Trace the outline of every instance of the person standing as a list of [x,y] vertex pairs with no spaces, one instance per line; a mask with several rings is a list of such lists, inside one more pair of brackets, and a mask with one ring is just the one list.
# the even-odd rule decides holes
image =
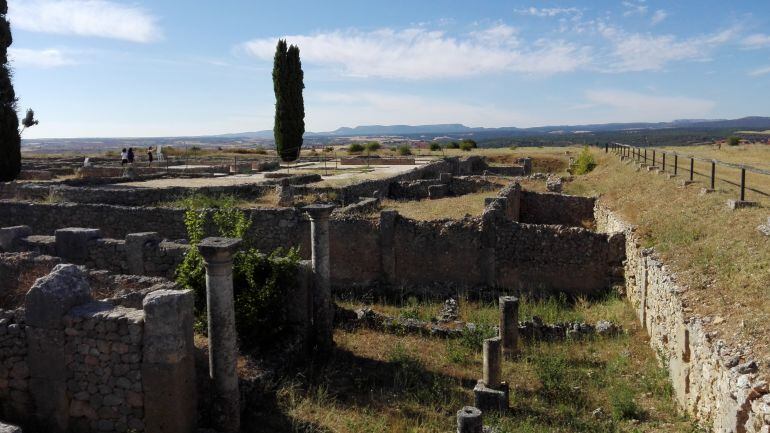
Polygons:
[[153,161],[153,148],[154,147],[150,146],[147,151],[148,159],[149,163],[148,166],[151,166]]
[[128,151],[127,155],[128,161],[129,164],[133,165],[135,157],[134,153],[133,148],[129,148]]
[[125,166],[128,162],[128,154],[126,148],[123,148],[121,152],[121,166]]

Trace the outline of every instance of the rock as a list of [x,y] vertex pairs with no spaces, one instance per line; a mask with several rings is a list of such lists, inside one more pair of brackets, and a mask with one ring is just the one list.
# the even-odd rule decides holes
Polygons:
[[22,429],[20,427],[13,425],[2,423],[0,421],[0,433],[22,433]]
[[546,181],[546,189],[551,192],[561,193],[563,188],[563,181],[561,177],[555,176],[549,176]]
[[602,408],[600,407],[592,411],[592,417],[597,419],[601,419],[605,417],[605,414]]
[[91,301],[91,290],[86,276],[77,266],[69,264],[58,264],[51,273],[38,279],[26,295],[26,320],[28,325],[41,328],[58,329],[62,327],[62,319],[68,311],[74,307]]
[[744,374],[755,373],[758,371],[758,366],[756,362],[754,361],[750,361],[745,363],[741,364],[736,367],[736,371],[740,374]]
[[437,316],[438,322],[444,323],[456,321],[459,317],[459,306],[456,300],[452,298],[445,300],[443,307]]
[[602,320],[598,322],[597,321],[595,329],[597,334],[601,336],[608,336],[617,334],[619,328],[614,324],[606,320]]
[[145,314],[144,343],[144,354],[145,362],[158,363],[172,363],[179,362],[193,351],[192,333],[185,332],[188,326],[191,331],[193,322],[193,298],[192,291],[168,290],[157,290],[147,295],[144,299],[142,308]]
[[717,325],[722,323],[726,320],[723,317],[719,316],[717,316],[713,321],[712,323],[715,325]]

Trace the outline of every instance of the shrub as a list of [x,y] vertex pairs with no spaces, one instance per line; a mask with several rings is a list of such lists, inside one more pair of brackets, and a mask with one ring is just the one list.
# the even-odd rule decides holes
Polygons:
[[299,260],[298,250],[293,249],[286,251],[279,249],[268,256],[249,246],[245,235],[251,223],[242,211],[225,202],[222,207],[210,211],[196,206],[191,198],[185,214],[185,222],[191,247],[176,271],[176,281],[182,288],[193,290],[195,298],[195,308],[198,319],[196,327],[199,332],[205,332],[206,310],[205,270],[203,260],[197,246],[205,235],[204,230],[209,212],[219,235],[229,237],[239,237],[244,239],[245,248],[234,255],[233,275],[236,327],[242,349],[248,350],[268,343],[289,330],[284,304],[289,291],[295,284]]
[[348,153],[352,154],[355,153],[359,153],[364,151],[364,146],[358,143],[352,143],[348,148]]
[[478,146],[476,141],[472,139],[464,139],[463,141],[462,139],[461,147],[464,143],[472,148],[477,148]]
[[381,146],[379,142],[378,142],[372,141],[374,142],[370,142],[365,145],[365,149],[370,152],[375,152],[381,148]]
[[396,150],[398,154],[398,155],[405,156],[412,155],[411,148],[407,145],[399,145]]
[[460,144],[454,141],[449,143],[446,146],[446,148],[451,149],[458,149],[460,148]]
[[634,396],[632,389],[627,386],[622,385],[614,388],[609,395],[612,417],[617,420],[634,419],[641,420],[644,416],[644,411],[635,403]]
[[591,172],[595,168],[597,164],[593,155],[587,146],[585,146],[579,155],[575,163],[574,170],[574,174],[580,175],[585,174]]
[[464,141],[463,142],[459,144],[459,148],[463,151],[470,151],[474,148],[472,144],[468,142]]
[[735,136],[729,136],[727,140],[727,144],[730,146],[738,146],[740,143],[740,138]]
[[435,142],[430,144],[430,150],[433,151],[439,151],[442,149],[440,144]]

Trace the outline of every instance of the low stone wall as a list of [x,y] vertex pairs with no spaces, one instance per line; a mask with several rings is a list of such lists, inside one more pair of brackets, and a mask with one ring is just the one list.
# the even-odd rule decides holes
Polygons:
[[18,423],[30,431],[113,432],[194,431],[197,417],[192,333],[193,301],[191,292],[168,290],[154,291],[145,297],[141,308],[128,308],[93,300],[87,276],[75,265],[57,265],[51,273],[37,280],[28,293],[23,308],[12,311],[0,311],[0,374],[0,410],[4,419]]
[[742,358],[740,351],[726,344],[707,329],[707,319],[696,315],[683,303],[682,294],[688,289],[678,283],[674,274],[663,263],[653,249],[644,249],[634,226],[628,224],[607,208],[600,204],[596,206],[596,227],[603,232],[624,233],[627,259],[625,265],[627,297],[636,310],[640,321],[650,336],[650,343],[661,361],[668,369],[678,403],[682,408],[710,430],[719,433],[767,433],[770,429],[770,395],[767,383],[763,379],[767,372],[751,360]]
[[522,190],[519,220],[524,223],[565,225],[576,227],[583,227],[594,222],[594,206],[597,199],[590,197],[584,197],[550,193],[541,193]]
[[364,157],[344,157],[339,160],[340,165],[415,165],[415,158],[390,158],[372,157],[368,158]]

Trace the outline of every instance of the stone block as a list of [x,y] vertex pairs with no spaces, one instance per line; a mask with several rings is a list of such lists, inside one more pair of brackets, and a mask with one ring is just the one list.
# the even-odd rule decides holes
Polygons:
[[453,177],[452,173],[440,173],[439,176],[439,181],[442,183],[449,183],[451,182]]
[[101,237],[101,232],[99,229],[79,228],[64,228],[55,231],[56,247],[57,255],[67,260],[82,261],[88,258],[88,246],[90,242]]
[[31,235],[31,227],[24,225],[19,226],[0,228],[0,251],[13,251],[18,240]]
[[143,301],[143,308],[145,315],[144,344],[144,362],[155,363],[174,363],[181,362],[184,358],[192,356],[194,351],[193,338],[193,295],[191,291],[167,290],[157,290],[147,295]]
[[441,185],[432,185],[428,186],[428,195],[430,200],[443,198],[448,195],[448,187],[445,183]]
[[648,172],[650,172],[660,170],[660,167],[656,166],[647,166],[646,168]]
[[499,387],[499,389],[495,389],[487,387],[482,380],[479,380],[474,388],[474,406],[481,410],[483,412],[503,412],[508,409],[509,393],[508,385],[506,383],[502,383]]
[[727,201],[727,205],[728,209],[733,210],[735,210],[745,208],[754,207],[758,205],[758,203],[756,202],[741,200],[732,200],[732,199]]
[[457,412],[457,433],[483,433],[483,422],[482,411],[475,407],[467,406]]
[[142,367],[142,386],[144,393],[144,427],[145,432],[192,433],[196,432],[197,416],[197,400],[195,367],[193,358],[189,357],[176,364],[159,364],[143,362]]
[[3,423],[0,422],[0,433],[22,433],[22,429],[19,427],[14,425]]
[[30,326],[48,329],[59,329],[63,327],[62,319],[67,312],[74,307],[91,301],[91,289],[86,276],[77,266],[69,264],[59,264],[47,275],[36,280],[26,296],[25,302],[26,312],[26,322]]
[[144,275],[145,271],[144,260],[144,249],[158,246],[161,241],[160,235],[156,232],[145,232],[141,233],[131,233],[126,235],[125,242],[125,247],[128,269],[129,273],[136,275]]
[[770,217],[768,217],[767,223],[763,225],[759,225],[756,229],[766,236],[770,236]]

